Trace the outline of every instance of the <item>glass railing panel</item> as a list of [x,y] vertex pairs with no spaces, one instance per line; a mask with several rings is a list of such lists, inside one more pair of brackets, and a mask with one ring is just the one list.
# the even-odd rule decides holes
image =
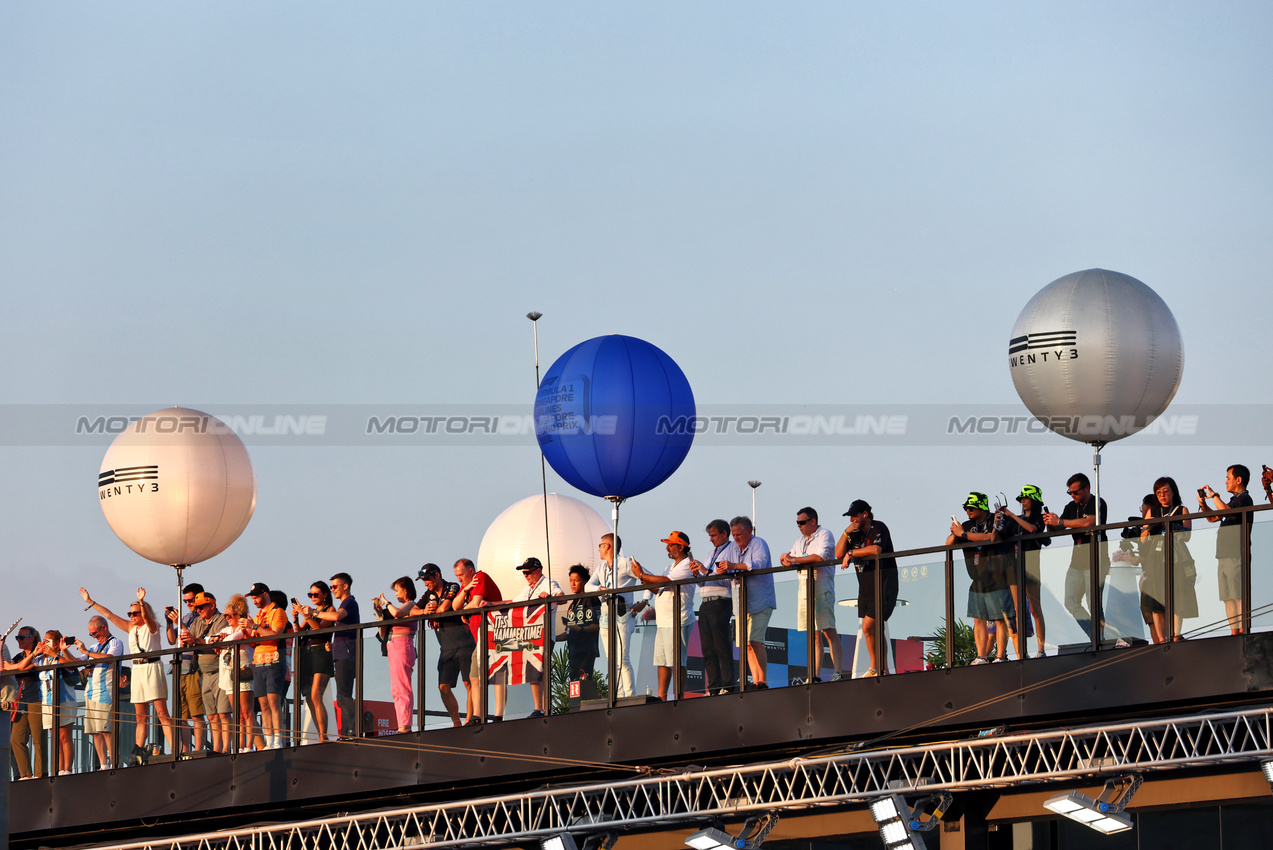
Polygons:
[[[896,584],[889,578],[887,569],[883,570],[884,607],[881,615],[873,620],[883,619],[889,657],[887,666],[890,673],[908,673],[946,666],[945,647],[945,563],[929,555],[896,559]],[[861,614],[873,610],[874,600],[862,598],[868,593],[874,596],[872,580],[860,581],[865,574],[851,570],[840,572],[837,578],[841,609],[852,617],[844,625],[844,633],[853,636],[846,660],[855,677],[860,676],[879,663],[872,664],[869,641]],[[955,665],[966,663],[976,654],[970,643],[958,637],[970,626],[958,603],[956,607],[957,634]],[[893,607],[889,612],[889,593],[895,596]]]
[[[409,727],[412,720],[410,707],[414,705],[414,651],[406,651],[414,645],[414,636],[398,639],[392,638],[389,626],[372,626],[361,630],[363,657],[362,706],[362,736],[377,737],[396,733],[399,727],[399,719],[395,702],[392,683],[395,677],[404,677],[406,690],[403,697]],[[407,660],[412,662],[408,670]]]
[[[1034,607],[1031,601],[1031,621],[1036,634],[1030,645],[1037,647],[1039,643],[1037,632],[1042,621],[1044,651],[1049,655],[1073,651],[1085,651],[1090,645],[1090,631],[1091,624],[1089,544],[1074,545],[1070,535],[1057,535],[1050,538],[1051,544],[1038,550],[1039,596],[1041,616],[1036,619]],[[1032,569],[1031,561],[1027,559],[1027,567]]]
[[1251,628],[1252,632],[1273,631],[1273,511],[1260,511],[1255,514],[1250,534],[1251,548],[1251,579]]
[[[1175,595],[1176,613],[1181,622],[1178,632],[1190,639],[1229,635],[1230,631],[1225,604],[1221,597],[1217,543],[1221,539],[1219,526],[1195,516],[1192,531],[1176,533],[1174,543],[1177,568]],[[1235,625],[1239,608],[1234,604]],[[1231,572],[1238,578],[1238,570],[1226,571],[1226,576]],[[1225,541],[1229,537],[1226,528]]]

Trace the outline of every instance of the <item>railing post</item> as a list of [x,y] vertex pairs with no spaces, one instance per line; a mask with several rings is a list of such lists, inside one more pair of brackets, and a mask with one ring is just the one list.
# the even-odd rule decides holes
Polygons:
[[1164,594],[1166,598],[1164,602],[1166,627],[1165,642],[1172,642],[1176,635],[1175,622],[1175,598],[1174,563],[1174,536],[1171,531],[1171,524],[1169,520],[1163,520],[1164,550]]
[[487,719],[489,679],[489,657],[488,652],[489,632],[489,623],[484,609],[478,607],[476,615],[479,619],[479,645],[477,649],[480,661],[480,666],[478,696],[478,705],[480,722],[485,723]]
[[1103,634],[1103,618],[1101,594],[1101,589],[1099,581],[1099,531],[1099,503],[1096,508],[1095,523],[1090,533],[1089,552],[1089,598],[1091,622],[1089,640],[1089,646],[1092,651],[1098,651],[1100,647],[1100,641]]
[[[429,625],[434,620],[423,620],[417,622],[416,637],[417,664],[416,673],[416,701],[417,725],[418,731],[424,732],[426,723],[426,696],[427,678],[425,660],[425,635]],[[465,626],[456,617],[456,621],[461,627]]]
[[231,695],[231,717],[235,720],[231,725],[231,741],[230,754],[237,755],[240,751],[240,736],[243,735],[244,725],[241,709],[240,682],[239,645],[232,645],[221,651],[231,653],[231,682],[233,691]]
[[365,667],[365,651],[364,646],[366,634],[366,630],[362,628],[356,628],[355,665],[356,682],[355,687],[355,715],[352,726],[355,738],[362,738],[365,732],[363,728],[364,677]]
[[805,619],[805,626],[807,638],[807,683],[812,683],[816,678],[820,678],[820,668],[821,656],[819,650],[819,635],[816,629],[815,595],[816,581],[816,570],[812,566],[802,571],[803,575],[798,577],[803,581],[806,604]]
[[874,607],[876,628],[874,638],[877,659],[880,666],[876,672],[881,676],[886,675],[888,671],[888,663],[887,640],[885,636],[886,621],[882,615],[884,606],[883,601],[884,596],[881,563],[882,552],[871,556],[873,561],[874,579]]
[[955,655],[955,634],[956,624],[954,611],[953,582],[954,573],[953,548],[947,547],[945,554],[945,591],[946,637],[945,644],[946,666],[948,670],[953,668]]
[[[301,719],[301,711],[303,704],[303,696],[301,692],[301,640],[298,632],[292,632],[295,636],[291,641],[290,651],[292,656],[293,684],[292,705],[292,715],[290,719],[291,745],[294,748],[300,745],[302,728]],[[314,719],[315,727],[317,724],[316,719]]]
[[673,586],[673,621],[674,625],[673,644],[672,693],[673,699],[678,701],[682,698],[681,677],[682,668],[681,661],[682,626],[681,627],[682,608],[681,585]]
[[1251,523],[1254,519],[1253,506],[1242,509],[1241,518],[1240,541],[1241,601],[1240,627],[1243,633],[1248,635],[1251,631],[1251,611],[1253,607],[1251,593]]
[[55,666],[50,670],[53,678],[52,689],[52,727],[49,731],[50,749],[50,769],[48,773],[50,777],[57,777],[61,770],[60,734],[61,722],[60,712],[61,700],[61,668]]
[[[544,650],[543,669],[541,673],[541,686],[544,697],[544,712],[546,716],[552,714],[552,663],[554,644],[555,618],[551,592],[544,600],[545,608],[544,634],[543,641]],[[567,678],[567,689],[569,678],[569,672]]]
[[121,749],[120,730],[120,684],[119,680],[122,664],[116,656],[110,663],[112,672],[110,725],[111,745],[108,749],[108,753],[111,760],[113,770],[118,770],[121,766],[119,762],[119,753]]
[[736,626],[736,631],[738,635],[739,663],[739,692],[746,691],[747,676],[750,669],[749,657],[750,647],[748,623],[746,577],[738,577],[738,597],[739,605]]
[[[182,653],[178,651],[173,654],[171,663],[172,681],[171,693],[172,701],[171,721],[173,728],[172,755],[174,760],[180,760],[184,741],[185,725],[184,721],[185,707],[182,702],[181,679],[181,671],[183,664]],[[180,637],[181,617],[178,611],[177,629],[178,645],[180,647]],[[156,720],[162,741],[162,725],[159,721],[156,712]],[[155,658],[153,663],[162,664],[162,658]],[[190,744],[193,746],[193,732]]]
[[606,639],[607,643],[608,707],[612,709],[616,706],[618,685],[617,679],[618,673],[618,665],[616,657],[616,652],[618,644],[617,635],[618,631],[617,620],[617,605],[618,593],[613,591],[606,596],[604,601],[607,606],[607,632]]

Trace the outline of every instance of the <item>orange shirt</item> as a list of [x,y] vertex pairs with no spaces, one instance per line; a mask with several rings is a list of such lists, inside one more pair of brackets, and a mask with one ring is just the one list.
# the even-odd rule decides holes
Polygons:
[[[282,632],[287,623],[286,613],[272,603],[257,613],[253,621],[258,628],[268,628],[276,632]],[[254,645],[253,660],[253,665],[260,665],[276,663],[280,660],[277,641],[266,641]]]

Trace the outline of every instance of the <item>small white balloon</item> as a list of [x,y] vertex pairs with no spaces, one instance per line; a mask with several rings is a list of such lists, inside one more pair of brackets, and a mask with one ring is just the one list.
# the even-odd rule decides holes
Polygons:
[[1171,311],[1161,297],[1142,282],[1128,275],[1101,269],[1090,269],[1061,277],[1040,290],[1023,309],[1013,329],[1009,345],[1009,365],[1015,389],[1028,409],[1052,431],[1079,442],[1105,444],[1143,430],[1168,407],[1181,382],[1184,360],[1181,332]]
[[98,478],[99,499],[107,522],[118,537],[137,554],[163,565],[188,565],[198,563],[221,553],[242,534],[253,514],[256,502],[256,478],[247,450],[240,438],[221,420],[197,410],[174,407],[153,412],[132,423],[108,448]]
[[[529,557],[537,557],[549,572],[548,549],[545,545],[544,496],[537,495],[519,501],[503,511],[488,528],[480,544],[476,567],[493,578],[506,598],[510,598],[525,586],[525,577],[515,569]],[[611,531],[609,524],[597,511],[580,500],[555,494],[548,494],[549,541],[551,548],[551,577],[569,594],[569,567],[581,563],[593,573],[600,562],[598,547],[601,537]]]

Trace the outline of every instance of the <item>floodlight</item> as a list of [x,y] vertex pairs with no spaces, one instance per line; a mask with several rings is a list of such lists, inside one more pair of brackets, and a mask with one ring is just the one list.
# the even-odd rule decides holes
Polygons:
[[1269,784],[1273,787],[1273,760],[1266,760],[1261,762],[1261,767],[1264,777]]
[[1109,834],[1132,829],[1133,821],[1123,810],[1142,782],[1139,773],[1117,780],[1111,780],[1107,782],[1101,794],[1095,799],[1075,790],[1050,798],[1043,803],[1045,808],[1104,834]]
[[686,838],[684,842],[687,846],[700,850],[719,850],[719,848],[728,848],[734,850],[735,846],[735,838],[722,830],[710,827],[698,831]]
[[717,826],[702,829],[687,837],[684,842],[687,846],[700,850],[758,850],[771,830],[776,825],[778,818],[775,814],[767,814],[746,820],[738,836],[734,837]]
[[886,850],[927,850],[922,838],[914,833],[911,811],[902,797],[896,794],[874,800],[870,805],[871,814],[877,825]]
[[542,850],[578,850],[577,845],[572,835],[568,833],[560,833],[541,840],[541,846]]

